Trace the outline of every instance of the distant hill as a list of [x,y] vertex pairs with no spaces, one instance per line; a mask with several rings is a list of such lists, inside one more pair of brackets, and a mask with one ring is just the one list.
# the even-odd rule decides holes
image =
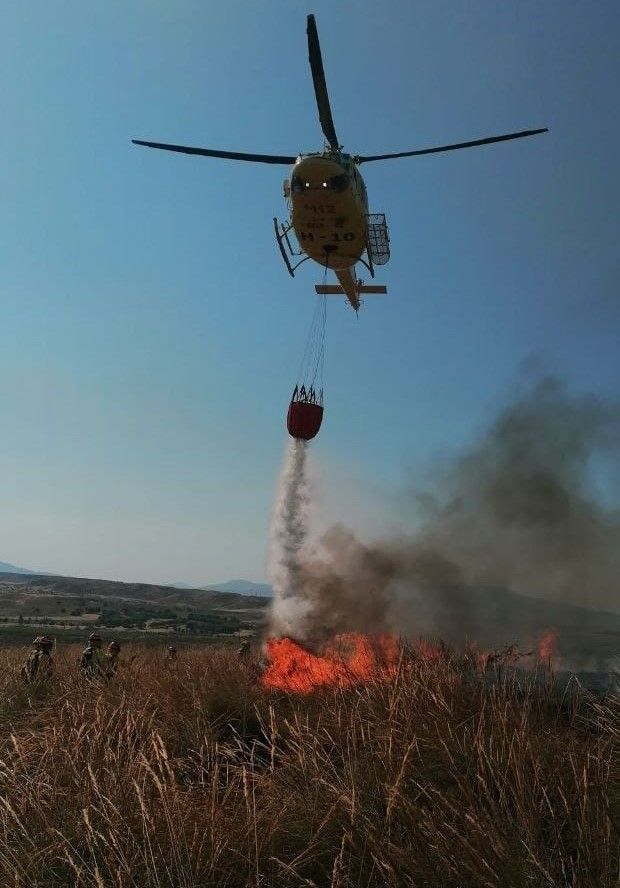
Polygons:
[[[24,569],[6,570],[10,566],[0,562],[0,623],[11,625],[20,617],[32,625],[48,625],[50,620],[80,625],[127,626],[176,630],[188,625],[188,632],[216,635],[259,630],[267,621],[272,588],[267,584],[241,580],[231,580],[201,588],[190,588],[27,573]],[[415,635],[439,636],[456,645],[466,637],[488,649],[510,642],[516,642],[521,649],[529,650],[545,630],[552,628],[558,633],[557,645],[563,657],[576,662],[613,661],[620,649],[620,614],[589,610],[574,605],[527,597],[502,589],[453,587],[417,593],[415,605],[416,617]]]
[[239,594],[226,589],[181,588],[172,586],[142,583],[134,583],[88,578],[69,577],[17,571],[0,573],[0,598],[10,590],[25,594],[96,598],[106,598],[147,603],[155,605],[199,609],[243,603],[249,607],[255,604],[261,609],[265,604],[257,599],[254,595],[254,601],[245,601]]
[[230,592],[247,596],[260,597],[273,597],[273,589],[271,585],[263,583],[257,583],[240,579],[242,580],[231,580],[220,583],[210,584],[199,587],[207,591]]
[[25,574],[33,574],[34,571],[16,566],[11,564],[0,561],[0,573]]
[[197,589],[181,589],[168,586],[49,575],[1,572],[0,577],[0,625],[3,639],[12,632],[29,630],[33,627],[82,633],[95,626],[103,630],[128,631],[150,635],[162,633],[162,638],[172,633],[190,637],[217,637],[230,638],[241,633],[252,633],[265,623],[268,599],[229,592]]

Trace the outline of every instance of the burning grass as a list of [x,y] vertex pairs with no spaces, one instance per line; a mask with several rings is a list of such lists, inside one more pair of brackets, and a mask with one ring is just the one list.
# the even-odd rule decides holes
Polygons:
[[[240,664],[229,650],[193,649],[180,653],[178,665],[167,665],[157,651],[136,649],[137,657],[107,686],[86,685],[76,671],[77,649],[59,652],[57,675],[48,685],[23,686],[15,674],[20,659],[14,651],[0,651],[0,884],[10,886],[75,886],[79,888],[197,888],[201,886],[329,886],[333,888],[423,886],[561,886],[612,888],[618,880],[618,798],[612,771],[617,759],[618,701],[595,700],[582,693],[557,695],[549,681],[518,684],[511,675],[491,682],[466,658],[454,659],[442,648],[396,656],[390,640],[367,645],[348,638],[327,653],[340,681],[319,681],[314,694],[263,689],[252,663]],[[321,666],[311,660],[314,678],[324,679]]]
[[387,680],[396,676],[400,659],[400,650],[397,637],[383,634],[373,637],[357,633],[336,635],[319,653],[313,653],[289,638],[268,639],[266,644],[268,665],[262,677],[263,686],[270,689],[306,694],[321,688],[330,687],[344,688],[373,680]]

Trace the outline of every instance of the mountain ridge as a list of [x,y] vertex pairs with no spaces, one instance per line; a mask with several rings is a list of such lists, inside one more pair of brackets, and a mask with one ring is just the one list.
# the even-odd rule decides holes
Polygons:
[[37,574],[42,575],[42,572],[34,571],[1,561],[0,562],[0,574],[8,573],[13,574]]
[[258,583],[242,579],[234,579],[218,583],[214,583],[202,585],[198,588],[208,591],[229,592],[256,597],[273,597],[273,588],[270,584],[264,583]]

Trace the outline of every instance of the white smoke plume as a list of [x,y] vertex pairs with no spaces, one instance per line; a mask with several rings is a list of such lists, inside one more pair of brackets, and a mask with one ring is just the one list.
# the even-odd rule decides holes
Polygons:
[[301,572],[302,565],[307,558],[309,492],[307,474],[307,441],[292,439],[288,443],[279,482],[271,529],[270,557],[268,571],[274,590],[271,621],[271,634],[278,636],[291,636],[299,633],[299,628],[306,620],[308,608],[307,603],[298,593],[302,585]]
[[273,537],[279,552],[272,631],[317,647],[334,633],[394,631],[412,635],[433,634],[455,642],[466,636],[487,644],[507,640],[528,643],[537,627],[542,629],[557,616],[572,627],[576,648],[589,629],[591,635],[607,630],[606,617],[588,615],[596,610],[620,610],[620,513],[613,506],[613,492],[607,489],[606,504],[599,501],[592,483],[592,473],[606,461],[616,465],[620,449],[620,407],[593,397],[572,397],[556,379],[544,379],[507,406],[474,446],[442,469],[432,490],[413,496],[412,533],[400,539],[363,543],[344,527],[334,527],[321,539],[318,554],[309,550],[307,529],[308,501],[304,445],[292,444],[284,472]]

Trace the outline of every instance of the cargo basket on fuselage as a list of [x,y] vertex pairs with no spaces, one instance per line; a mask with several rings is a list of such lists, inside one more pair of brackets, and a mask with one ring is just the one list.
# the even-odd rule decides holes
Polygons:
[[390,257],[389,238],[388,230],[384,214],[381,213],[367,214],[367,237],[368,241],[367,248],[368,254],[371,261],[374,265],[383,265],[387,263]]

